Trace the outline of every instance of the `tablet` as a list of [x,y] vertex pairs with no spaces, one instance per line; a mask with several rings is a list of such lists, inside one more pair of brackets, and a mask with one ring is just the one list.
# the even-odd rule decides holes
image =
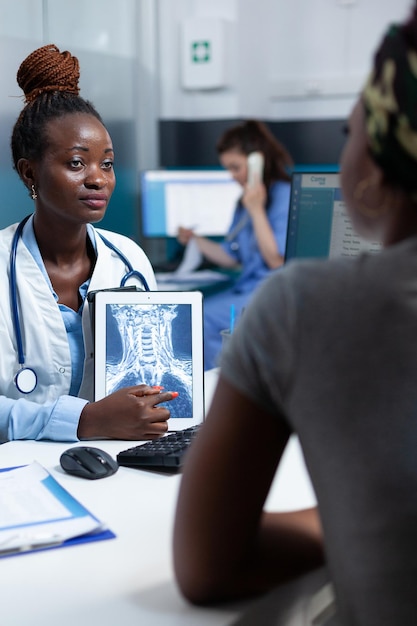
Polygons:
[[144,383],[151,386],[162,386],[165,391],[177,391],[179,396],[167,404],[171,414],[169,430],[178,430],[200,424],[204,418],[203,323],[203,297],[200,291],[184,292],[119,291],[105,290],[95,293],[94,319],[95,335],[95,399],[99,400],[121,388]]

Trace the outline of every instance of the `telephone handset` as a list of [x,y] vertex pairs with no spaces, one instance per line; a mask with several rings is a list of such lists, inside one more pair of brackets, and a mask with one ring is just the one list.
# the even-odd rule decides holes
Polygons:
[[248,185],[253,186],[257,182],[262,183],[263,179],[264,158],[261,152],[257,151],[249,154],[247,158],[248,168]]

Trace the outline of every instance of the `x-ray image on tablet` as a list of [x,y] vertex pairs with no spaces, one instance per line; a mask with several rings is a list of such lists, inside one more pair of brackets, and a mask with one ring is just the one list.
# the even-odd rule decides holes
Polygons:
[[204,413],[202,357],[202,297],[198,292],[105,292],[96,293],[95,310],[95,374],[96,400],[122,388],[144,383],[151,386],[161,386],[167,391],[177,391],[180,396],[167,404],[172,418],[181,419],[188,426],[201,422]]
[[[165,389],[177,390],[180,384],[179,404],[181,403],[181,412],[184,417],[193,415],[191,399],[192,385],[191,313],[189,304],[108,304],[106,308],[106,393],[109,394],[123,387],[145,383],[152,386],[164,384]],[[172,418],[178,411],[177,403],[170,403]]]

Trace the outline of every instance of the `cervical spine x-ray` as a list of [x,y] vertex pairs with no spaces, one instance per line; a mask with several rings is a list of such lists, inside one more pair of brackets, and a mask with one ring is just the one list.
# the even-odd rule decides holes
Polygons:
[[187,304],[108,304],[106,308],[106,395],[124,387],[144,383],[152,386],[161,385],[167,391],[179,391],[179,397],[167,404],[172,418],[179,417],[183,418],[192,417],[192,375],[191,306]]

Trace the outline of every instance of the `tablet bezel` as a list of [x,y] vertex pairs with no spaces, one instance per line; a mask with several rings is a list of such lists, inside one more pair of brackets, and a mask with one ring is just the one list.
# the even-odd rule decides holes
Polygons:
[[[95,333],[94,340],[94,378],[95,400],[99,400],[106,396],[106,308],[108,304],[136,305],[147,304],[191,304],[191,334],[192,356],[192,417],[183,418],[179,417],[171,418],[168,423],[169,430],[179,430],[200,424],[204,419],[204,380],[203,357],[203,294],[198,291],[183,292],[179,291],[170,292],[166,291],[159,292],[153,291],[108,291],[104,290],[95,293],[94,320]],[[176,391],[174,388],[168,391]]]

